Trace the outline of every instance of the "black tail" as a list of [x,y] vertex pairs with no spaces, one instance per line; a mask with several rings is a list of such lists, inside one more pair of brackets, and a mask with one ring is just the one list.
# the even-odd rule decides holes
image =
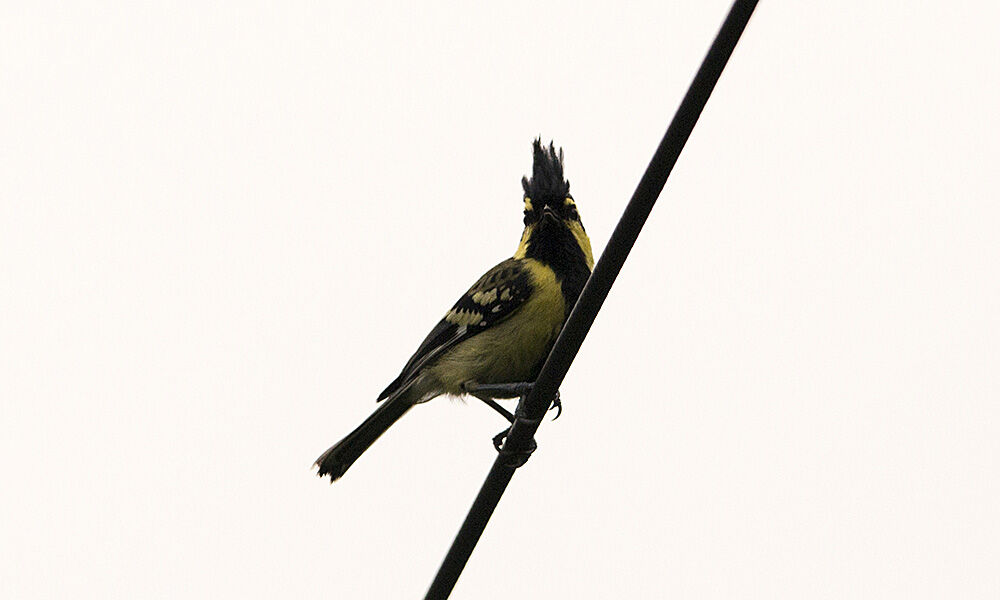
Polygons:
[[315,465],[319,467],[318,476],[330,475],[332,481],[339,479],[354,462],[391,426],[408,411],[412,404],[398,396],[388,399],[369,417],[358,427],[339,442],[327,450],[316,460]]

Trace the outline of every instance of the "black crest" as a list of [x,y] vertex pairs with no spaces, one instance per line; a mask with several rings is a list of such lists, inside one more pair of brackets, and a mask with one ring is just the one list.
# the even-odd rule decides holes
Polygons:
[[531,178],[523,177],[522,182],[525,195],[541,205],[547,202],[561,203],[569,194],[569,182],[564,179],[563,168],[563,152],[561,147],[557,152],[552,141],[548,148],[542,145],[540,137],[533,140],[533,169]]

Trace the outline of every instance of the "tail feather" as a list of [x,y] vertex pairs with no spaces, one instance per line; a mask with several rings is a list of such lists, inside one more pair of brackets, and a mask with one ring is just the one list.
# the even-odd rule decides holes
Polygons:
[[319,467],[319,477],[329,475],[332,481],[339,479],[346,471],[381,435],[410,409],[412,404],[400,396],[395,396],[388,399],[381,404],[370,417],[343,439],[323,453],[315,462],[315,466]]

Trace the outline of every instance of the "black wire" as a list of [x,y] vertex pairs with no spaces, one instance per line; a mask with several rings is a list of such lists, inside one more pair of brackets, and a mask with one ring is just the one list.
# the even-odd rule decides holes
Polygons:
[[757,0],[736,0],[700,67],[610,239],[602,255],[561,332],[528,397],[522,401],[506,441],[426,595],[424,600],[442,600],[448,598],[516,469],[533,447],[533,437],[636,240],[650,212],[757,4]]

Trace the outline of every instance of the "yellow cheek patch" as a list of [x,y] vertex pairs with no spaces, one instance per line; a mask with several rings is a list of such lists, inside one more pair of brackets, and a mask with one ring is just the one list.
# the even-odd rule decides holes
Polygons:
[[564,205],[567,206],[575,206],[575,203],[573,199],[569,197],[566,197],[564,201]]
[[588,268],[593,269],[594,263],[590,240],[579,221],[575,221],[570,223],[569,224],[569,228],[584,254]]
[[535,225],[529,225],[523,231],[521,240],[512,258],[519,259],[524,258],[530,244],[530,239]]
[[524,204],[525,210],[529,212],[533,210],[533,205],[531,200],[529,197],[525,197],[524,200]]

